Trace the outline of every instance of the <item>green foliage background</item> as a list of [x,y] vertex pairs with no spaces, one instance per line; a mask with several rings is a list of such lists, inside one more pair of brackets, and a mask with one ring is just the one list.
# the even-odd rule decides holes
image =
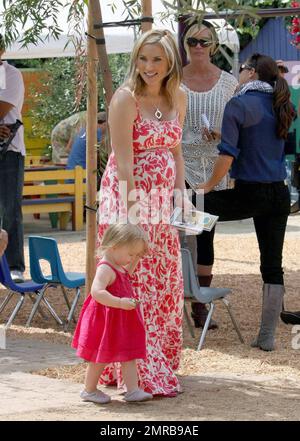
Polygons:
[[[75,63],[75,58],[56,58],[45,61],[41,60],[29,60],[25,63],[19,63],[18,67],[32,67],[39,68],[46,74],[44,86],[46,90],[40,91],[38,85],[32,85],[31,93],[33,97],[32,108],[30,115],[33,125],[33,131],[34,135],[44,138],[49,138],[53,127],[60,121],[78,111],[85,110],[86,106],[87,93],[86,86],[84,86],[82,96],[78,108],[75,108],[76,80]],[[110,67],[112,71],[114,90],[123,82],[126,74],[129,61],[129,54],[110,54],[109,59]],[[99,111],[104,109],[104,103],[102,91],[102,84],[99,83],[98,106]]]

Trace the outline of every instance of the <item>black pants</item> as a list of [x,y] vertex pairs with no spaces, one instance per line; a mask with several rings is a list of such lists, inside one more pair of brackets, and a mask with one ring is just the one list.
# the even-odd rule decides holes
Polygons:
[[3,216],[3,228],[8,232],[8,245],[5,254],[7,258],[9,266],[11,270],[18,270],[23,272],[25,268],[24,261],[23,238],[22,209],[22,196],[24,177],[24,157],[19,153],[9,151],[5,154],[4,158],[0,160],[0,215]]
[[277,284],[283,284],[282,252],[287,220],[290,210],[290,197],[288,186],[283,182],[265,183],[249,183],[245,181],[236,181],[234,189],[212,192],[205,195],[204,200],[204,210],[209,213],[214,214],[219,216],[219,221],[225,221],[240,220],[249,218],[253,218],[260,251],[260,269],[264,283]]

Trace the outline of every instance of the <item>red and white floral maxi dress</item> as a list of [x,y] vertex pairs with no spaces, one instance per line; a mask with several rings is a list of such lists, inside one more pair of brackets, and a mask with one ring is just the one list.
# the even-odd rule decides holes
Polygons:
[[[131,279],[136,297],[140,299],[146,333],[146,359],[137,362],[140,385],[143,389],[155,395],[176,396],[181,389],[174,371],[178,370],[182,346],[183,284],[181,266],[180,246],[177,230],[169,224],[170,205],[175,183],[175,162],[171,151],[181,140],[182,132],[178,118],[168,121],[157,121],[143,118],[138,110],[138,115],[133,126],[134,176],[136,188],[144,202],[144,209],[149,212],[142,211],[148,220],[141,221],[148,234],[150,252],[140,262]],[[99,197],[98,226],[100,244],[107,225],[118,221],[118,214],[124,210],[123,200],[120,196],[115,155],[113,150],[102,178]],[[123,384],[119,364],[110,364],[105,370],[100,380],[101,384],[114,384],[116,379],[119,387]],[[160,212],[160,218],[157,217],[158,207]]]

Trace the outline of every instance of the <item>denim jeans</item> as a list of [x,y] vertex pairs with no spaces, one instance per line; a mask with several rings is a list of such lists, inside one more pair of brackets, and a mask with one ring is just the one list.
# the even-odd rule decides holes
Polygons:
[[229,221],[253,218],[260,251],[260,269],[264,283],[283,285],[282,253],[287,220],[290,210],[290,196],[288,187],[284,182],[264,183],[248,183],[245,181],[236,181],[235,188],[206,194],[204,200],[204,208],[206,212],[219,216],[219,221]]
[[0,162],[0,215],[3,216],[3,228],[8,232],[8,245],[5,254],[7,258],[9,266],[11,270],[18,270],[23,272],[25,270],[24,259],[24,251],[23,247],[24,243],[23,235],[22,212],[22,196],[24,177],[24,157],[19,153],[8,151]]

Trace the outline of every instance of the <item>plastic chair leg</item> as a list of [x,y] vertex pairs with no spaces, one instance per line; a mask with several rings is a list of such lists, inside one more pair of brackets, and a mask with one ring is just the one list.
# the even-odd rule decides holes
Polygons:
[[201,334],[201,336],[197,350],[198,351],[200,351],[203,345],[206,335],[208,328],[212,315],[214,309],[214,305],[212,302],[208,305],[210,305],[210,307],[205,323],[203,330]]
[[6,325],[5,324],[5,329],[8,329],[11,325],[16,316],[19,311],[21,307],[24,302],[25,298],[24,294],[20,294],[20,299],[16,305]]
[[[38,310],[39,313],[43,319],[47,320],[47,316],[43,313],[42,309],[39,305]],[[28,294],[34,306],[35,300],[30,292],[29,294]],[[36,294],[38,295],[38,291]]]
[[[62,285],[61,284],[61,289],[62,289],[65,300],[68,307],[69,311],[71,311],[71,307],[65,287]],[[74,317],[73,318],[73,322],[76,323],[76,321]],[[75,301],[76,297],[76,295],[74,299],[73,303]],[[76,292],[77,294],[77,291]],[[77,302],[76,303],[77,305]]]
[[226,298],[223,298],[222,300],[229,314],[235,330],[238,336],[241,343],[244,344],[245,342],[240,331],[237,323],[232,312],[229,302]]
[[31,322],[35,315],[40,303],[42,300],[46,290],[47,289],[49,285],[45,285],[44,287],[39,293],[36,300],[35,304],[34,304],[28,319],[25,326],[28,327],[30,326]]
[[5,308],[6,306],[9,302],[13,296],[13,294],[11,291],[5,298],[0,307],[0,313],[2,313],[2,312]]
[[64,286],[63,285],[59,285],[61,286],[61,289],[63,293],[64,298],[66,302],[67,306],[70,312],[71,308],[71,305],[70,305],[68,297]]
[[76,322],[73,316],[75,309],[77,305],[78,301],[80,297],[80,288],[77,288],[75,297],[66,322],[64,326],[64,331],[66,332],[68,329],[70,322],[72,319]]
[[42,297],[44,298],[42,300],[45,305],[54,319],[56,320],[59,325],[63,325],[63,322],[59,317],[51,305],[46,298]]

